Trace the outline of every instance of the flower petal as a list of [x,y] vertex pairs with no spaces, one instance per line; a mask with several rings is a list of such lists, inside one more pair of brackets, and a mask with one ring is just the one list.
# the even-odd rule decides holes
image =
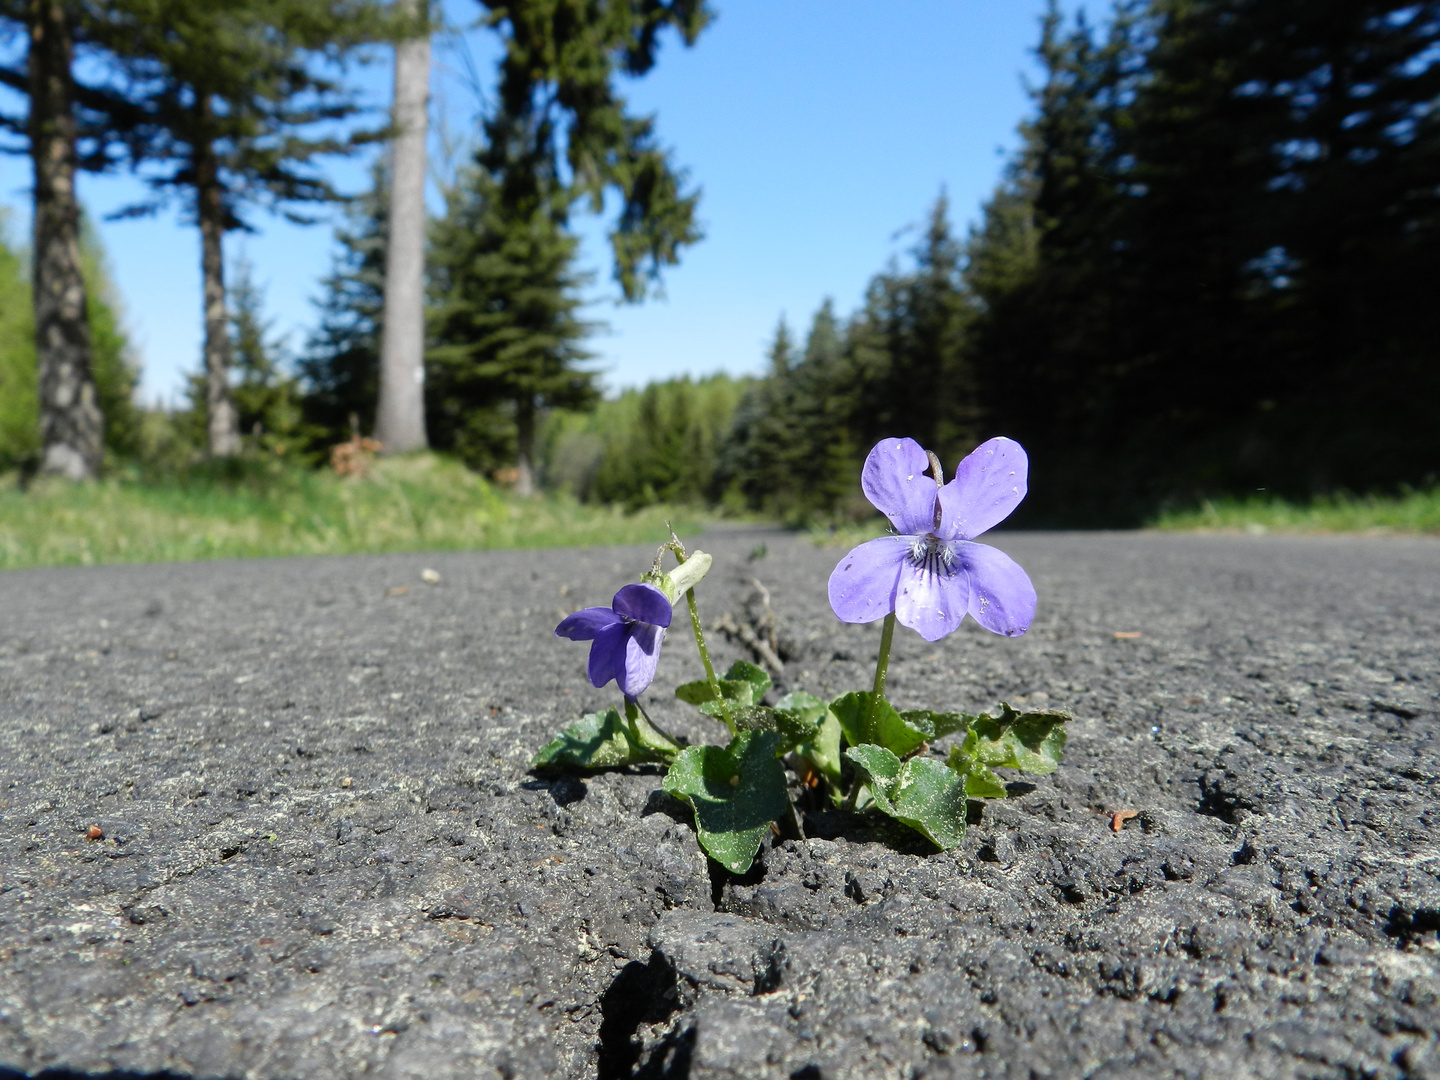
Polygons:
[[960,462],[953,478],[940,492],[943,515],[940,535],[944,539],[969,540],[989,530],[1012,513],[1028,491],[1028,457],[1019,443],[1002,436],[986,441]]
[[589,640],[595,638],[599,632],[609,626],[618,624],[621,619],[608,607],[591,607],[573,613],[562,620],[555,630],[555,636],[576,640]]
[[645,583],[627,585],[618,591],[613,600],[613,607],[616,613],[642,623],[646,623],[661,627],[669,627],[672,616],[672,606],[663,593],[656,587]]
[[635,699],[649,686],[655,675],[664,629],[652,624],[640,624],[631,628],[625,647],[623,669],[616,681],[626,698]]
[[601,688],[612,679],[620,680],[624,674],[625,652],[631,629],[618,620],[596,634],[590,651],[588,665],[588,677],[593,687]]
[[839,620],[850,623],[869,623],[893,611],[900,569],[909,549],[909,541],[902,537],[880,537],[855,547],[838,563],[829,580],[829,596],[832,609]]
[[976,543],[961,543],[956,546],[960,565],[968,571],[970,580],[969,613],[980,625],[995,633],[1013,637],[1024,634],[1032,622],[1036,607],[1036,592],[1026,572],[1010,557],[995,547]]
[[882,439],[869,453],[862,471],[862,488],[869,501],[887,517],[899,534],[914,535],[929,532],[933,526],[936,486],[933,478],[922,474],[930,465],[926,453],[914,439]]
[[901,568],[895,609],[897,621],[915,631],[928,641],[937,641],[956,630],[963,620],[970,602],[971,592],[969,576],[957,565],[948,572],[923,569],[907,561]]

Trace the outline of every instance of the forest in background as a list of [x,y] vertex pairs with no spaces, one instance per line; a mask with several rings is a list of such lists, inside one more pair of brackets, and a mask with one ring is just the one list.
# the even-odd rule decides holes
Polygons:
[[[866,512],[855,481],[865,452],[880,437],[906,434],[937,450],[948,467],[980,440],[1001,433],[1023,442],[1032,457],[1031,492],[1016,525],[1132,525],[1212,499],[1256,494],[1302,501],[1340,493],[1391,493],[1434,485],[1440,472],[1440,430],[1432,421],[1440,374],[1430,295],[1440,275],[1440,5],[1286,0],[1121,0],[1099,26],[1049,13],[1037,51],[1045,69],[1017,152],[978,221],[957,231],[943,192],[915,229],[911,250],[875,274],[858,308],[842,314],[827,300],[801,333],[780,321],[761,377],[667,380],[605,400],[587,353],[569,208],[578,194],[556,167],[555,133],[520,90],[485,121],[483,143],[447,186],[445,212],[429,223],[424,414],[430,445],[502,480],[532,465],[540,483],[586,500],[635,508],[664,501],[753,510],[795,521],[836,521]],[[351,202],[318,303],[318,329],[291,357],[271,338],[260,289],[236,263],[228,331],[236,361],[232,387],[247,451],[318,464],[331,444],[374,427],[385,280],[387,174],[381,163],[371,192]],[[191,409],[143,445],[107,415],[106,442],[118,458],[158,454],[179,462],[204,456],[205,401],[198,382]],[[0,454],[13,464],[34,451],[13,403],[0,418]],[[20,321],[0,314],[0,379],[23,368]],[[669,233],[651,253],[698,240],[679,188]],[[0,254],[0,295],[16,296],[19,262],[12,248]]]

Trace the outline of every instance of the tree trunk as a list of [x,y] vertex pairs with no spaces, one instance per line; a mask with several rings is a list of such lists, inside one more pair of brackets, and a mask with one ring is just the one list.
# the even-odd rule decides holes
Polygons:
[[103,418],[98,405],[92,367],[92,350],[79,244],[80,217],[75,188],[75,122],[72,110],[72,41],[61,0],[32,0],[28,6],[30,111],[28,127],[34,170],[33,261],[33,302],[38,366],[39,418],[42,449],[41,471],[77,480],[93,478],[100,468],[103,451]]
[[[400,453],[427,448],[424,409],[424,277],[426,138],[430,56],[430,41],[423,37],[398,43],[395,54],[394,123],[396,134],[393,142],[380,368],[380,384],[375,434],[385,453]],[[416,0],[398,0],[410,13],[416,11]]]
[[[226,217],[223,194],[213,147],[201,139],[195,148],[197,214],[202,238],[202,266],[205,331],[204,349],[206,384],[207,432],[208,453],[212,457],[229,457],[238,454],[241,448],[238,414],[233,403],[230,387],[230,342],[224,280],[223,245]],[[198,104],[203,116],[209,114],[209,102],[204,99]]]
[[531,496],[534,491],[533,464],[534,459],[535,411],[533,396],[523,394],[517,401],[517,474],[514,491],[521,496]]

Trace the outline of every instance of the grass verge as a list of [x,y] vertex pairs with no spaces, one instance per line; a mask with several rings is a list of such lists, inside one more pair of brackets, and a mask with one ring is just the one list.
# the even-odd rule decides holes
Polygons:
[[453,462],[430,455],[380,461],[365,479],[342,479],[331,474],[258,462],[204,468],[172,479],[115,478],[80,486],[52,480],[21,491],[13,482],[0,492],[0,570],[36,566],[183,561],[237,557],[624,544],[662,541],[667,518],[679,532],[696,529],[703,519],[696,512],[655,506],[635,514],[582,504],[563,496],[523,499],[507,493]]
[[[1396,496],[1357,496],[1344,494],[1318,497],[1306,503],[1291,502],[1277,497],[1253,496],[1248,498],[1206,500],[1197,507],[1163,512],[1149,523],[1150,528],[1166,531],[1329,533],[1391,533],[1440,535],[1440,486],[1426,491],[1408,491]],[[876,517],[863,522],[811,528],[807,534],[821,546],[847,548],[892,531],[883,519]]]
[[1354,496],[1344,494],[1318,497],[1306,503],[1295,503],[1274,497],[1254,496],[1244,499],[1227,499],[1203,502],[1198,508],[1162,513],[1151,525],[1160,530],[1335,533],[1344,532],[1382,532],[1440,534],[1440,486],[1427,491],[1407,491],[1398,496]]

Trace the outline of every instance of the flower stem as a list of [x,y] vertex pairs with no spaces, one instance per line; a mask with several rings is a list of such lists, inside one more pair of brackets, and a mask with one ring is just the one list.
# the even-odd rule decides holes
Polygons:
[[893,610],[885,617],[873,688],[864,728],[867,741],[873,744],[879,744],[878,734],[875,727],[879,704],[883,696],[896,618]]
[[[730,713],[729,707],[724,698],[708,652],[698,611],[693,587],[686,591],[686,600],[697,647],[714,699],[719,703],[723,720],[733,739],[737,734],[737,729]],[[687,556],[683,545],[671,530],[672,543],[667,545],[675,555],[678,563],[685,563]]]
[[721,709],[723,721],[729,730],[732,738],[738,733],[722,692],[706,646],[693,588],[686,591],[686,598],[698,651],[712,692]]
[[669,741],[677,746],[685,745],[681,738],[677,737],[654,721],[638,700],[627,699],[627,718],[629,714],[628,709],[632,704],[650,728]]

